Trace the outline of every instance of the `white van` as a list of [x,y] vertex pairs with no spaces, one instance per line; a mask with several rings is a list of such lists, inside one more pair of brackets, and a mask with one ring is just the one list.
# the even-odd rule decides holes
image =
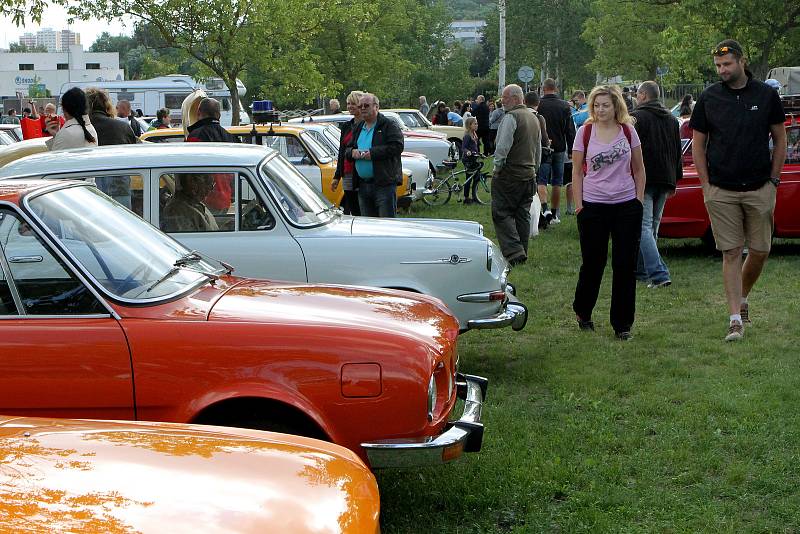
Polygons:
[[[207,95],[220,101],[221,105],[221,125],[226,126],[232,125],[232,98],[230,92],[220,78],[211,78],[201,83],[187,75],[170,75],[144,80],[77,82],[69,82],[62,85],[61,94],[76,86],[82,88],[97,87],[108,91],[114,104],[119,100],[130,100],[132,110],[141,109],[145,116],[154,117],[159,109],[165,107],[171,110],[171,118],[174,125],[181,125],[181,106],[184,99],[196,89],[203,89]],[[240,124],[248,124],[250,121],[246,111],[242,107],[240,101]],[[238,98],[247,93],[242,82],[237,79]]]

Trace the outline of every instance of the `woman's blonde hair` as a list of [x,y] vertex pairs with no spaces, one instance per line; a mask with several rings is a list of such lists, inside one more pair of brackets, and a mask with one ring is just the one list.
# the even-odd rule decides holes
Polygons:
[[359,100],[365,93],[361,91],[355,90],[350,92],[346,99],[346,104],[353,104],[357,105],[359,102]]
[[473,123],[477,123],[477,121],[476,117],[472,116],[468,117],[464,120],[464,129],[466,133],[470,133],[470,127]]
[[89,114],[98,111],[107,113],[111,117],[116,117],[116,110],[112,103],[109,95],[106,90],[92,87],[86,89],[86,96],[89,106]]
[[616,122],[620,124],[633,124],[633,119],[629,114],[619,86],[615,85],[601,85],[593,88],[588,99],[588,106],[589,117],[586,122],[589,123],[598,121],[594,110],[594,104],[597,97],[602,95],[606,95],[610,97],[614,108]]

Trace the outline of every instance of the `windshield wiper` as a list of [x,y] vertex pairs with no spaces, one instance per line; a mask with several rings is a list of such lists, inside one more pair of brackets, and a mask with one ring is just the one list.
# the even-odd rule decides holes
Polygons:
[[189,268],[187,265],[194,262],[203,260],[198,251],[192,251],[181,256],[174,262],[172,267],[161,277],[150,285],[143,293],[148,293],[181,270],[186,270],[204,275],[213,282],[220,278],[218,275],[201,270]]
[[315,212],[315,216],[318,216],[324,213],[330,212],[339,213],[340,213],[340,209],[335,206],[330,206],[316,213]]

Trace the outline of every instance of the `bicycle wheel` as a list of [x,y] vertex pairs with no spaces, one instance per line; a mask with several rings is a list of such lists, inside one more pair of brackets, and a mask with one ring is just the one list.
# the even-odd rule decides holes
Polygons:
[[490,187],[489,182],[490,176],[484,173],[482,174],[475,192],[475,200],[479,203],[485,205],[490,203]]
[[423,200],[427,205],[434,206],[440,206],[446,204],[449,200],[451,195],[450,186],[447,179],[433,178],[429,188],[426,188],[423,192]]

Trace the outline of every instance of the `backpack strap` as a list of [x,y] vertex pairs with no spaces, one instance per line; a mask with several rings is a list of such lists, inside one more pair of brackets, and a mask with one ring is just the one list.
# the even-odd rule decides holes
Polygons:
[[588,145],[590,140],[592,129],[593,123],[590,122],[583,125],[584,130],[583,133],[583,146],[584,148],[583,157],[584,155],[582,169],[585,177],[587,170],[587,157]]
[[621,124],[623,132],[628,142],[629,146],[631,150],[631,161],[630,166],[631,176],[633,177],[632,154],[632,145],[631,147],[632,139],[632,134],[629,125],[625,124]]

